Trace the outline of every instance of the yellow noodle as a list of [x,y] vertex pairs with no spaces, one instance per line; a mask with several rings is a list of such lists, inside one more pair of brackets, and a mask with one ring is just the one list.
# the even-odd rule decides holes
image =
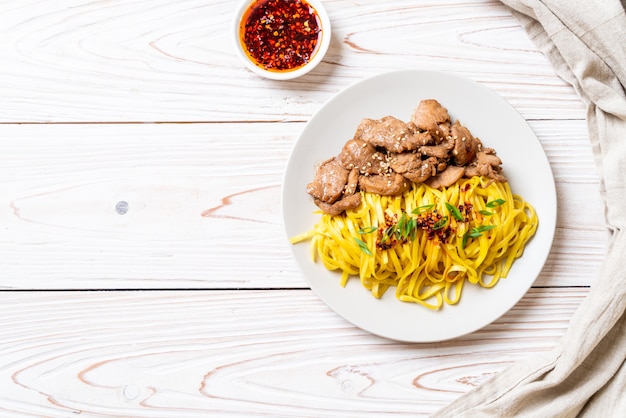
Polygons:
[[[341,270],[340,285],[345,286],[350,277],[359,277],[360,283],[378,299],[391,287],[395,287],[397,299],[405,302],[418,303],[431,309],[440,309],[444,303],[455,304],[460,300],[465,282],[484,287],[494,287],[501,279],[506,278],[515,259],[522,255],[525,245],[535,233],[539,221],[534,208],[519,196],[512,194],[508,183],[498,183],[482,177],[461,180],[448,188],[434,189],[424,184],[416,184],[401,196],[391,197],[362,192],[362,205],[337,216],[322,214],[320,221],[312,230],[292,238],[292,243],[310,239],[313,260],[319,259],[328,270]],[[390,249],[379,249],[376,244],[381,239],[377,232],[363,233],[375,227],[384,230],[385,216],[400,219],[403,213],[414,218],[425,214],[413,214],[413,210],[434,204],[423,211],[447,217],[445,228],[450,228],[450,236],[445,241],[438,238],[428,239],[426,231],[417,228],[414,239],[398,243]],[[449,210],[445,203],[455,207],[471,205],[463,220],[457,220]],[[357,240],[369,250],[363,250]],[[480,214],[487,210],[491,214]],[[493,201],[502,203],[494,206]]]

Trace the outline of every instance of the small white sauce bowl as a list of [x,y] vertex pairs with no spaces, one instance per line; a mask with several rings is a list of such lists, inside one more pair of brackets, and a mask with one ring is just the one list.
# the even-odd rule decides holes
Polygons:
[[[243,0],[236,10],[232,24],[232,35],[235,47],[236,53],[247,68],[256,74],[269,79],[278,80],[287,80],[296,78],[308,73],[316,67],[323,59],[329,47],[331,39],[331,26],[330,19],[325,8],[320,0],[303,0],[316,10],[321,26],[321,38],[314,54],[310,61],[304,65],[293,70],[268,70],[255,63],[249,56],[244,49],[240,31],[243,17],[250,6],[252,6],[258,0]],[[292,0],[282,0],[288,2]]]

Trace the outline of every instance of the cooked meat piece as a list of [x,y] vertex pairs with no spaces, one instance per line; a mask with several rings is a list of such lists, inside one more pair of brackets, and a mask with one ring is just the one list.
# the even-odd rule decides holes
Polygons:
[[410,149],[412,150],[419,147],[436,143],[435,137],[433,139],[432,133],[428,131],[423,131],[418,128],[412,121],[408,121],[407,125],[411,130],[414,134],[408,139],[414,147]]
[[476,153],[476,158],[471,164],[465,167],[465,177],[479,176],[486,176],[497,182],[507,182],[506,178],[501,173],[502,169],[501,166],[502,162],[495,152],[492,148],[484,148],[483,150]]
[[423,146],[419,148],[419,152],[427,156],[431,157],[435,157],[439,159],[446,160],[449,158],[449,153],[453,148],[456,143],[452,140],[445,140],[440,143],[436,145],[431,145]]
[[412,182],[419,183],[423,182],[427,179],[436,174],[436,166],[438,165],[438,161],[436,158],[432,157],[422,160],[420,154],[412,153],[401,153],[399,154],[392,154],[389,160],[390,166],[395,172],[399,173]]
[[386,164],[383,152],[378,152],[374,146],[367,142],[360,139],[352,139],[347,141],[338,157],[339,160],[343,167],[349,170],[356,168],[360,171],[361,174],[379,174]]
[[482,145],[481,141],[477,138],[473,137],[469,130],[460,124],[458,119],[451,128],[451,135],[454,142],[454,147],[452,150],[452,157],[453,155],[455,165],[460,166],[464,166],[471,162]]
[[361,204],[361,191],[389,196],[399,195],[411,188],[412,183],[424,183],[436,188],[451,186],[462,177],[485,176],[494,181],[505,182],[506,178],[502,174],[501,161],[492,148],[483,148],[482,142],[457,120],[453,124],[447,110],[437,100],[422,100],[412,114],[411,120],[407,123],[392,116],[386,116],[380,119],[363,119],[357,128],[353,139],[346,142],[338,155],[320,164],[312,182],[307,185],[307,192],[312,196],[315,203],[326,213],[336,215]]
[[333,203],[340,198],[345,187],[348,179],[349,170],[343,168],[335,156],[320,165],[316,171],[315,177],[313,181],[307,185],[307,192],[315,198],[325,203]]
[[411,120],[417,127],[421,131],[429,131],[437,143],[448,137],[449,129],[450,117],[446,108],[444,108],[437,100],[429,99],[420,102],[412,114]]
[[415,123],[418,128],[424,130],[428,130],[438,124],[445,123],[450,121],[450,117],[447,109],[440,104],[437,100],[431,99],[421,100],[413,113],[411,120]]
[[380,119],[374,119],[366,118],[361,121],[355,133],[354,138],[363,140],[375,146],[379,146],[383,147],[389,143],[394,143],[402,140],[413,134],[409,126],[403,121],[392,116],[386,116]]
[[401,194],[410,188],[411,182],[398,173],[393,173],[389,175],[361,176],[359,183],[359,187],[364,191],[381,195],[392,196]]
[[324,212],[332,216],[335,216],[340,214],[346,210],[358,207],[361,203],[361,193],[356,193],[345,197],[331,204],[323,202],[318,199],[314,199],[314,203]]
[[420,146],[432,143],[432,138],[430,134],[426,132],[417,132],[413,124],[408,124],[392,116],[386,116],[378,120],[364,118],[355,131],[354,139],[359,139],[367,142],[376,147],[382,147],[391,152],[399,152],[410,151],[416,149]]
[[352,195],[352,194],[356,193],[360,176],[359,169],[355,168],[353,168],[349,173],[346,186],[345,187],[344,192],[344,196]]
[[485,165],[487,164],[493,167],[499,167],[502,163],[501,159],[496,155],[496,151],[492,148],[485,148],[481,151],[477,152],[476,157],[476,163]]
[[465,171],[465,167],[452,166],[448,166],[445,170],[439,173],[433,177],[429,179],[426,183],[433,188],[448,187],[455,183],[458,180],[463,177]]
[[479,169],[475,166],[470,166],[472,165],[463,167],[464,169],[464,177],[469,178],[476,176],[480,176],[481,175]]
[[443,140],[444,140],[451,137],[451,125],[448,121],[447,123],[442,123],[438,124],[439,131]]
[[407,139],[408,144],[405,145],[406,150],[413,150],[418,148],[422,146],[428,145],[434,143],[434,140],[430,132],[422,132],[416,131],[413,135],[408,138]]
[[390,153],[388,158],[390,167],[392,170],[398,173],[405,173],[416,169],[420,167],[421,162],[421,158],[420,154],[415,153],[411,152],[405,153]]

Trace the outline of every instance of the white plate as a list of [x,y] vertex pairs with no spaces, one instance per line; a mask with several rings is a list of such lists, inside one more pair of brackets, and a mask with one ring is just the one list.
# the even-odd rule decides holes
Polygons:
[[494,148],[503,162],[503,170],[513,192],[520,195],[534,206],[538,214],[539,224],[535,236],[527,245],[523,256],[514,263],[508,277],[489,290],[467,284],[457,305],[445,305],[440,311],[433,311],[417,304],[399,302],[391,287],[381,299],[375,299],[354,277],[344,289],[339,285],[339,273],[327,271],[321,262],[312,262],[308,242],[291,245],[296,261],[312,290],[334,311],[358,327],[383,337],[408,342],[431,342],[451,339],[477,330],[491,323],[515,305],[528,290],[542,269],[551,248],[556,224],[556,195],[553,175],[547,158],[537,137],[519,113],[501,97],[480,84],[448,74],[429,71],[407,70],[378,75],[360,82],[342,91],[328,102],[312,117],[294,146],[286,170],[282,194],[283,218],[288,237],[309,231],[319,218],[311,198],[306,192],[306,185],[314,178],[315,165],[339,153],[344,143],[353,136],[356,128],[363,118],[380,118],[388,114],[407,121],[421,99],[435,98],[448,110],[452,120],[458,119],[488,147]]

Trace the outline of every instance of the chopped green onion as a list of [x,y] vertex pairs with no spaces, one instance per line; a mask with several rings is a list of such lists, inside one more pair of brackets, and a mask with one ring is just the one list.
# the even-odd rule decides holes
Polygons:
[[417,222],[415,218],[410,218],[408,222],[409,235],[408,233],[408,235],[411,240],[415,240],[417,231]]
[[369,234],[376,231],[378,228],[375,226],[369,226],[371,227],[366,227],[359,229],[358,234],[362,235]]
[[466,233],[463,235],[462,242],[462,249],[465,249],[467,242],[467,241],[469,237],[468,238],[468,233]]
[[446,224],[448,220],[448,216],[444,216],[433,225],[433,230],[437,230],[443,228]]
[[383,232],[382,236],[380,240],[381,243],[384,243],[391,239],[394,233],[394,227],[392,226],[388,226]]
[[361,239],[354,237],[354,240],[358,245],[361,251],[368,255],[373,255],[370,249],[367,247],[366,243],[361,240]]
[[468,238],[477,238],[483,235],[481,234],[496,227],[496,225],[480,225],[482,226],[475,227],[473,228],[469,231],[464,234],[462,241],[462,248],[464,249],[467,243]]
[[479,213],[485,216],[489,216],[493,215],[493,212],[486,210],[480,210]]
[[447,202],[445,202],[445,205],[447,209],[448,209],[455,219],[459,221],[463,221],[464,219],[458,208],[451,204]]
[[494,208],[501,205],[505,203],[506,201],[502,199],[498,199],[489,202],[485,205],[490,208]]
[[410,217],[405,213],[403,213],[400,219],[397,223],[395,233],[396,231],[396,238],[399,240],[405,241],[411,237],[415,237],[415,230],[417,226],[415,219]]
[[484,232],[490,230],[496,227],[496,225],[482,225],[471,229],[470,233],[470,237],[474,238],[477,237],[481,236],[483,231]]
[[394,234],[395,232],[396,239],[401,239],[404,234],[404,231],[407,219],[406,213],[403,212],[401,218],[398,220],[394,229]]
[[416,208],[411,212],[414,214],[420,214],[425,212],[431,209],[435,206],[434,204],[431,204],[427,205],[423,205]]

